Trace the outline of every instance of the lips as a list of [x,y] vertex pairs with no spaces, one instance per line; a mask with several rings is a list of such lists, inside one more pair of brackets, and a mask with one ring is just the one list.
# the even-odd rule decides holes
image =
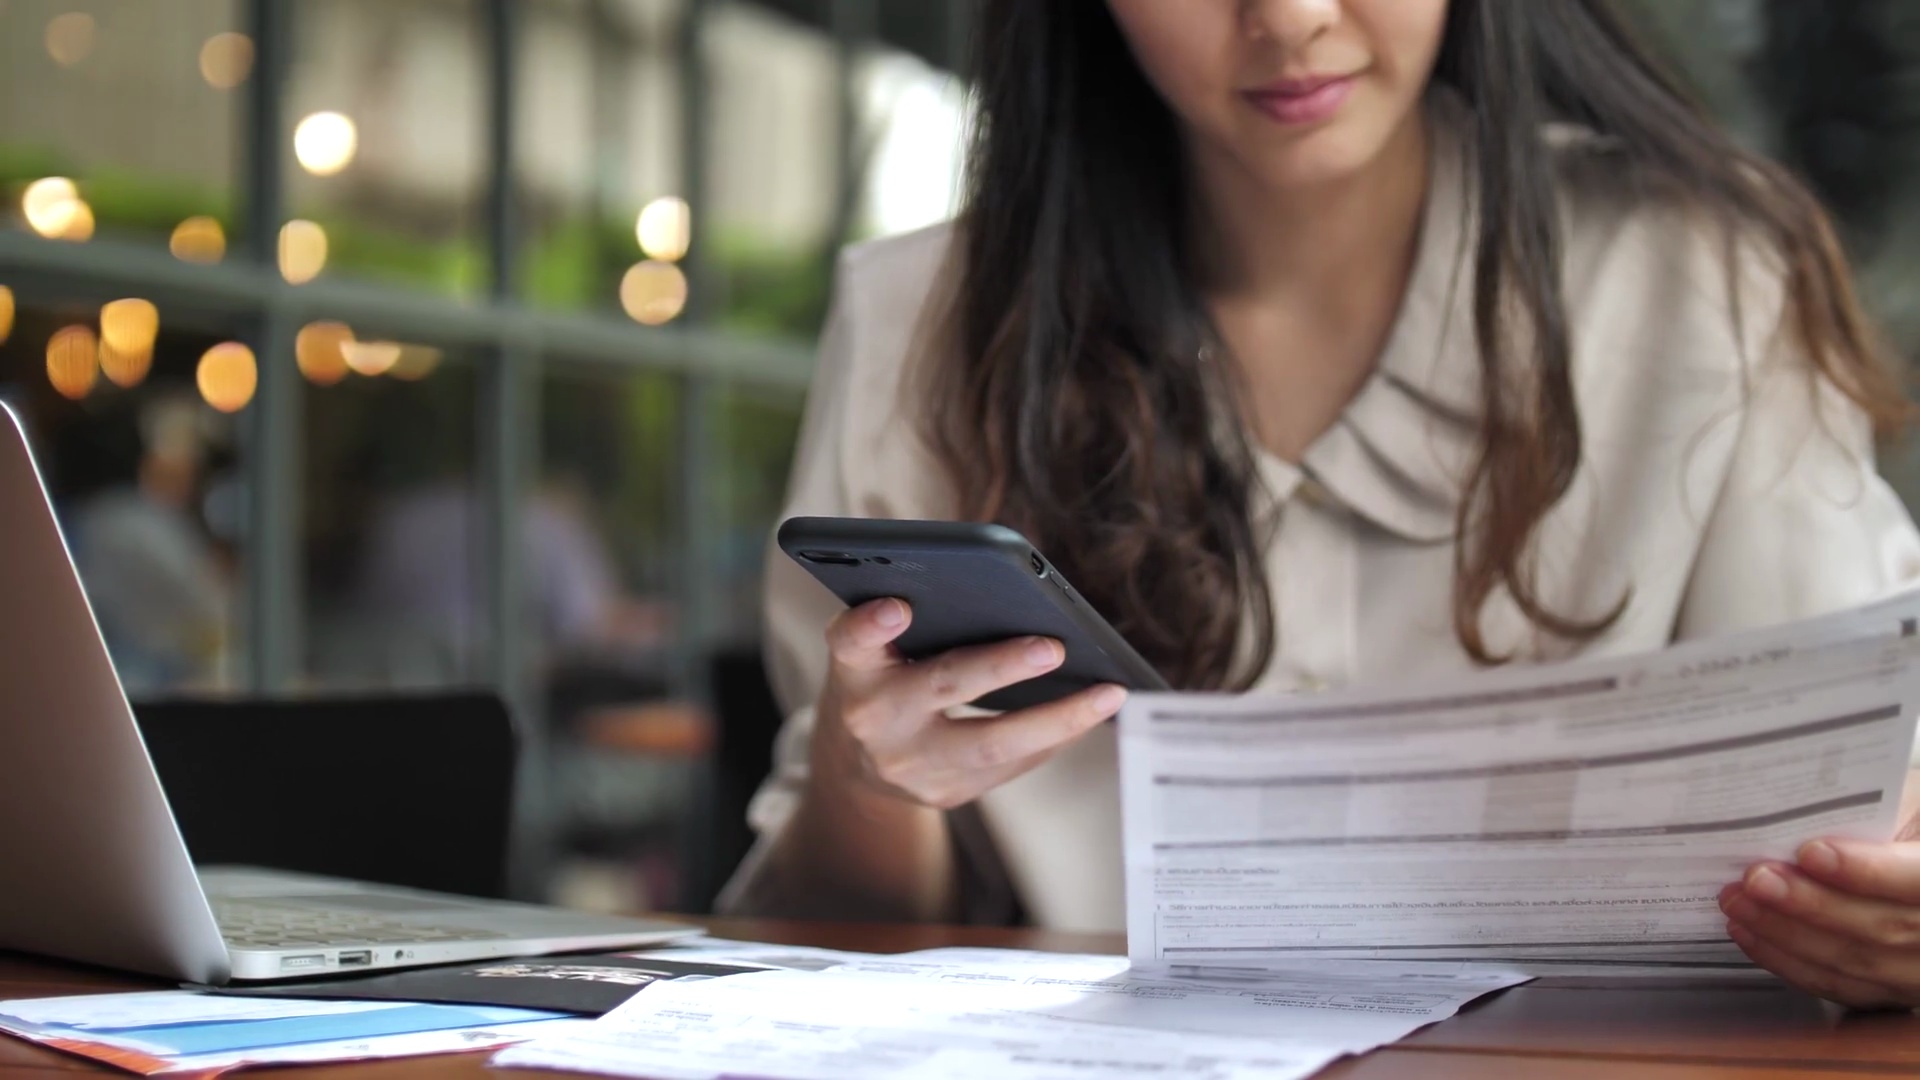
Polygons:
[[1243,93],[1244,98],[1274,121],[1290,126],[1303,126],[1323,122],[1337,113],[1349,97],[1356,81],[1356,76],[1333,76],[1278,81]]

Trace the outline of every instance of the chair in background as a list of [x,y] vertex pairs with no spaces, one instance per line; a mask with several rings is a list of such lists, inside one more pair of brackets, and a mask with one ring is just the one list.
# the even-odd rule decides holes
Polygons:
[[156,701],[135,704],[136,718],[189,850],[197,863],[254,865],[488,898],[506,896],[516,745],[512,722],[499,698],[482,694],[340,698],[288,701]]

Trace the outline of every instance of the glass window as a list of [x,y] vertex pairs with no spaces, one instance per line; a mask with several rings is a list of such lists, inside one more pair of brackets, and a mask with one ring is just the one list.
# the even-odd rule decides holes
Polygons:
[[477,485],[478,374],[474,357],[421,344],[353,337],[336,322],[308,325],[299,342],[305,385],[304,595],[309,680],[322,686],[355,688],[430,688],[483,683],[490,654],[482,492]]
[[[542,673],[550,681],[569,669],[617,670],[631,677],[634,694],[654,697],[666,692],[676,627],[674,607],[681,578],[679,442],[681,437],[679,383],[666,373],[602,373],[583,366],[563,365],[548,373],[542,386],[542,453],[537,482],[524,516],[528,554],[526,611]],[[557,708],[554,719],[567,724],[574,710]]]
[[706,479],[715,489],[720,544],[713,560],[718,580],[718,612],[714,621],[718,639],[729,642],[755,642],[760,636],[761,589],[764,561],[784,503],[788,476],[800,424],[805,395],[796,388],[733,384],[723,387],[718,395],[719,475]]
[[237,615],[243,521],[236,415],[252,398],[252,354],[208,324],[134,300],[107,305],[57,298],[20,297],[13,320],[0,319],[0,395],[21,412],[83,582],[129,694],[221,693],[235,688],[239,674]]
[[239,30],[239,4],[228,0],[12,0],[0,9],[0,195],[7,196],[9,225],[75,241],[111,236],[174,245],[177,254],[200,261],[216,261],[233,239],[241,100],[251,69],[253,45]]
[[[685,253],[685,231],[660,239],[666,213],[683,199],[681,26],[675,4],[612,5],[575,0],[544,0],[520,7],[517,180],[526,236],[521,286],[533,303],[550,308],[620,310],[620,284],[630,267],[648,257],[675,263]],[[647,208],[654,206],[646,238],[639,227]]]
[[483,30],[475,0],[303,0],[293,8],[293,60],[287,92],[287,205],[290,221],[300,222],[279,239],[284,273],[295,281],[334,272],[395,282],[440,293],[472,295],[482,291],[489,271],[482,226],[486,185],[486,104]]
[[811,339],[823,321],[834,253],[858,213],[857,194],[841,176],[841,99],[838,50],[828,33],[738,0],[720,0],[711,6],[705,43],[710,85],[706,220],[712,236],[700,237],[717,293],[707,307],[723,327],[740,332]]
[[675,907],[687,890],[684,829],[711,741],[710,719],[685,695],[679,669],[681,568],[680,382],[663,373],[633,373],[562,364],[542,382],[542,465],[523,520],[527,534],[526,610],[540,694],[552,739],[550,784],[557,845],[552,899],[574,906],[630,911]]

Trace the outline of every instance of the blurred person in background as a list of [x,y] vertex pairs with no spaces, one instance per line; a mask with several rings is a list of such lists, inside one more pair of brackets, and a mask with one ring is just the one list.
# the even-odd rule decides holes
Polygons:
[[[1844,608],[1920,581],[1920,533],[1873,466],[1873,435],[1903,428],[1912,414],[1821,205],[1785,170],[1738,147],[1640,49],[1607,0],[989,0],[980,10],[977,131],[967,203],[956,225],[852,249],[844,258],[790,492],[788,513],[998,521],[1024,531],[1168,679],[1184,689],[1289,692],[1509,663],[1633,652]],[[849,611],[776,553],[767,586],[772,675],[791,717],[752,817],[761,841],[722,901],[735,911],[844,918],[1018,920],[1077,929],[1121,929],[1124,905],[1113,716],[1125,694],[1112,686],[995,719],[954,718],[950,710],[1059,664],[1058,642],[1019,640],[908,665],[890,647],[914,614],[893,600]],[[1760,964],[1815,993],[1855,1006],[1920,1006],[1920,843],[1815,843],[1792,865],[1758,865],[1721,895],[1731,938]]]
[[167,394],[117,410],[98,425],[84,425],[85,456],[95,461],[105,485],[80,496],[70,515],[74,557],[123,680],[131,694],[209,688],[220,684],[232,598],[231,570],[219,554],[200,512],[208,448],[201,424],[202,405],[189,394]]
[[[442,680],[480,663],[485,623],[473,539],[480,534],[476,494],[469,485],[453,480],[411,488],[382,502],[372,527],[359,592],[370,619],[386,624],[392,644],[427,667],[412,673],[417,678]],[[527,599],[550,665],[588,658],[629,659],[661,650],[670,637],[670,615],[665,605],[631,596],[622,585],[614,560],[593,517],[579,479],[552,473],[535,489],[519,524],[527,575]]]

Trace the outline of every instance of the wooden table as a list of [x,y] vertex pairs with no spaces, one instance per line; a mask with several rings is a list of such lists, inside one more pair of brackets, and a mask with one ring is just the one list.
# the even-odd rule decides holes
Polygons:
[[[1778,984],[1755,982],[1631,982],[1555,979],[1511,989],[1471,1005],[1453,1020],[1426,1029],[1400,1044],[1337,1066],[1324,1075],[1341,1080],[1531,1080],[1561,1077],[1577,1080],[1628,1075],[1656,1080],[1784,1080],[1791,1077],[1920,1076],[1920,1016],[1851,1016]],[[1082,952],[1122,952],[1119,938],[1039,932],[927,927],[882,927],[715,920],[713,932],[727,937],[860,951],[894,952],[953,945],[998,946]],[[156,987],[153,982],[0,953],[0,999]],[[324,1080],[496,1080],[507,1074],[485,1070],[486,1053],[251,1073]],[[79,1074],[118,1072],[0,1036],[0,1080],[79,1080]]]

